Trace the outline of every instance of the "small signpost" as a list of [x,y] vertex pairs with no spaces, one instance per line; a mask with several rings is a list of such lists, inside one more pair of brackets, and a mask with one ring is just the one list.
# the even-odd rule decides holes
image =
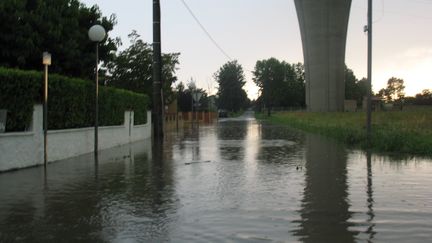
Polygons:
[[0,133],[4,133],[6,129],[6,124],[7,114],[7,110],[3,109],[0,109]]
[[196,90],[195,89],[192,93],[192,97],[194,102],[195,102],[195,119],[198,125],[199,123],[198,116],[198,112],[197,112],[199,105],[199,101],[202,95],[202,93],[200,91]]

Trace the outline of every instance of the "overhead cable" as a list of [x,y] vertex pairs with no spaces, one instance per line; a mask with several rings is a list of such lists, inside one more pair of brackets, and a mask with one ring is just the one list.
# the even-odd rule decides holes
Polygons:
[[232,59],[223,49],[210,34],[203,25],[190,8],[185,1],[186,0],[181,0],[181,1],[185,7],[197,23],[207,36],[212,42],[220,51],[221,53],[231,61],[232,61]]

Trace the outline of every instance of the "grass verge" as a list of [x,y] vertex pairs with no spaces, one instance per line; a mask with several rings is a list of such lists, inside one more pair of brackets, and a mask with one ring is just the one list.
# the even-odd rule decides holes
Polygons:
[[[414,154],[432,156],[432,108],[427,109],[415,109],[403,111],[374,112],[372,116],[372,137],[370,147],[372,150],[380,152],[393,152]],[[365,126],[366,116],[363,112],[347,113],[338,113],[334,112],[326,113],[298,112],[278,112],[269,117],[262,113],[256,113],[256,118],[267,120],[272,123],[288,125],[295,128],[310,132],[324,135],[353,146],[359,146],[362,148],[368,148],[366,137]]]

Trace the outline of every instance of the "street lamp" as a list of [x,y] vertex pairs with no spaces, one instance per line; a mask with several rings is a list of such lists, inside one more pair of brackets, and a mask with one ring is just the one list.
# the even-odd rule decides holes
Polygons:
[[96,66],[95,70],[96,74],[95,87],[95,130],[94,149],[94,153],[96,158],[97,158],[98,152],[98,101],[98,82],[99,84],[98,76],[99,54],[98,48],[99,46],[99,42],[100,42],[105,38],[106,34],[105,29],[100,25],[94,25],[89,29],[88,34],[90,40],[96,43]]
[[191,93],[191,118],[192,125],[193,127],[193,122],[194,118],[193,120],[194,110],[194,103],[193,94],[196,88],[196,86],[192,78],[191,81],[189,85],[188,84],[189,88],[189,89]]
[[202,93],[200,91],[196,90],[195,89],[192,93],[193,100],[195,103],[196,108],[195,111],[196,115],[195,118],[198,122],[197,112],[197,108],[199,107],[197,107],[199,103],[200,97],[201,99]]
[[47,52],[43,52],[42,59],[42,63],[44,66],[45,71],[44,72],[44,100],[43,113],[44,119],[43,117],[44,137],[44,166],[48,165],[47,164],[47,130],[48,130],[47,126],[48,122],[47,118],[48,118],[47,114],[48,96],[48,66],[51,65],[51,54]]

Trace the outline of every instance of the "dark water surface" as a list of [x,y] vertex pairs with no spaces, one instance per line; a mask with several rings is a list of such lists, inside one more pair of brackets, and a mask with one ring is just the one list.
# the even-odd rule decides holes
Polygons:
[[296,132],[284,127],[261,124],[251,118],[224,120],[213,126],[202,126],[168,134],[163,150],[152,149],[149,140],[101,152],[99,163],[95,163],[91,155],[76,158],[49,165],[46,171],[41,167],[0,174],[0,242],[186,242],[355,242],[362,241],[383,242],[430,242],[432,238],[432,160],[419,158],[397,159],[351,150],[320,136]]

